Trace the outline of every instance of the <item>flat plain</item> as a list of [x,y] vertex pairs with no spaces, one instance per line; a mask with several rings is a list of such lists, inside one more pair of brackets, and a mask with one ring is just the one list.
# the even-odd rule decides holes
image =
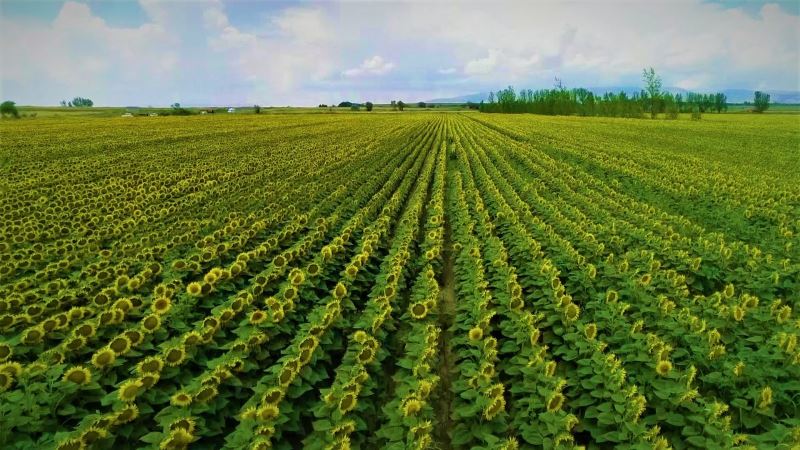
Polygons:
[[701,121],[623,119],[422,112],[364,112],[109,118],[46,117],[0,123],[0,448],[394,449],[649,448],[796,448],[800,443],[800,115],[706,114]]

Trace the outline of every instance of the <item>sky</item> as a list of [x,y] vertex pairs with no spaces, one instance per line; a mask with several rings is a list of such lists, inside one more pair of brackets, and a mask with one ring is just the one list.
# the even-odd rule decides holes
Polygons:
[[557,76],[566,87],[641,86],[641,69],[653,66],[666,85],[704,92],[727,88],[774,90],[800,90],[800,0],[784,1],[737,0],[609,1],[409,1],[405,2],[205,0],[0,0],[0,97],[25,105],[54,105],[77,96],[90,98],[99,106],[232,105],[283,106],[329,104],[345,100],[387,103],[395,98],[409,102],[496,90],[512,84],[517,88],[549,88]]

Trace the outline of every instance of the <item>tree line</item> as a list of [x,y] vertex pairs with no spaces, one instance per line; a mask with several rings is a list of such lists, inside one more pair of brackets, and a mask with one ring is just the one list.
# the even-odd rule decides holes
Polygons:
[[75,97],[72,101],[63,100],[59,102],[62,107],[92,107],[94,103],[91,99],[87,98],[80,97]]
[[[640,91],[629,94],[622,92],[617,93],[609,92],[600,95],[583,88],[566,89],[557,78],[554,88],[535,90],[528,89],[517,92],[511,86],[496,92],[490,92],[488,102],[481,102],[478,109],[482,112],[503,113],[531,113],[547,115],[567,115],[639,118],[649,115],[652,119],[663,113],[667,119],[676,119],[679,113],[692,113],[692,118],[698,119],[701,113],[727,111],[727,98],[724,93],[702,94],[698,93],[674,94],[662,90],[662,81],[652,68],[643,70],[644,87]],[[767,95],[768,107],[768,94],[756,93],[757,104],[760,99],[758,94]]]

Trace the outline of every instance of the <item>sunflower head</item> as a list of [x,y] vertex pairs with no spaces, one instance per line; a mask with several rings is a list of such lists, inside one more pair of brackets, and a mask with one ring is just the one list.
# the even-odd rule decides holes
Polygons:
[[80,438],[82,442],[83,442],[88,446],[101,439],[103,439],[108,436],[108,432],[106,429],[95,427],[90,427],[84,430]]
[[345,297],[347,294],[347,289],[343,283],[339,282],[336,286],[333,291],[333,297],[337,299],[341,299]]
[[171,308],[172,304],[170,299],[166,297],[159,297],[154,300],[151,306],[152,311],[156,314],[161,315],[166,314]]
[[120,387],[118,391],[118,396],[121,401],[128,403],[134,401],[137,395],[139,394],[143,387],[143,382],[139,379],[132,379],[124,382]]
[[474,342],[477,341],[481,340],[483,337],[483,329],[479,327],[474,327],[469,330],[468,335],[469,339]]
[[742,375],[743,371],[744,371],[745,365],[742,361],[740,361],[734,366],[733,371],[734,376],[738,377]]
[[426,305],[422,302],[417,302],[412,304],[410,308],[410,312],[411,316],[415,319],[422,319],[426,317],[428,310]]
[[146,333],[150,333],[154,332],[160,328],[161,324],[161,319],[158,315],[152,314],[145,317],[142,321],[142,328]]
[[483,410],[483,415],[486,420],[491,420],[499,414],[505,410],[505,400],[502,396],[493,398],[486,408]]
[[373,349],[369,347],[365,347],[358,353],[357,358],[358,362],[364,365],[371,363],[374,360],[375,354]]
[[561,410],[564,402],[564,396],[559,392],[554,392],[550,397],[547,402],[547,409],[549,412],[553,412]]
[[346,392],[342,397],[338,404],[338,408],[341,413],[345,414],[353,409],[357,406],[357,398],[355,393],[351,392]]
[[118,356],[126,353],[130,350],[131,346],[131,342],[124,334],[115,338],[109,343],[108,347]]
[[618,295],[617,291],[613,290],[608,290],[606,293],[606,302],[611,303],[615,303],[618,299]]
[[76,366],[69,369],[64,373],[63,378],[64,381],[68,381],[75,384],[82,385],[86,384],[91,382],[91,373],[89,369],[82,366]]
[[735,321],[740,322],[744,319],[745,311],[742,307],[741,307],[737,305],[732,308],[732,317],[733,317]]
[[723,291],[723,295],[724,297],[729,299],[733,297],[735,293],[735,289],[733,284],[727,284],[724,289]]
[[594,340],[597,334],[597,325],[593,323],[591,323],[586,325],[584,329],[584,333],[587,339],[591,341]]
[[405,417],[410,417],[415,415],[421,410],[423,405],[421,401],[415,397],[411,397],[404,400],[402,404],[402,412]]
[[169,427],[171,431],[179,428],[187,431],[188,433],[193,434],[196,429],[196,424],[195,420],[191,417],[184,417],[179,419],[178,419],[171,423]]
[[671,372],[672,368],[672,364],[670,361],[666,360],[660,360],[656,365],[656,372],[661,376],[666,376]]
[[187,406],[191,404],[193,399],[187,392],[179,391],[171,396],[170,403],[175,406],[183,407]]
[[181,364],[185,360],[186,354],[185,348],[181,345],[172,348],[166,351],[164,358],[166,364],[173,367]]
[[202,295],[203,286],[201,283],[197,282],[192,282],[187,285],[187,293],[191,296],[196,297],[200,297],[198,296]]
[[580,309],[575,303],[571,303],[564,309],[565,319],[569,322],[573,322],[579,318],[580,313]]
[[761,391],[759,395],[759,399],[758,408],[761,409],[765,409],[769,407],[772,403],[773,399],[773,392],[770,386],[765,386]]
[[5,361],[13,354],[12,349],[10,345],[3,343],[4,344],[0,344],[0,362]]
[[94,353],[91,360],[93,365],[98,368],[102,369],[112,365],[116,358],[116,355],[114,351],[108,348],[103,348]]
[[256,416],[260,421],[268,422],[276,419],[280,415],[280,411],[277,405],[272,404],[268,404],[261,407],[256,410]]

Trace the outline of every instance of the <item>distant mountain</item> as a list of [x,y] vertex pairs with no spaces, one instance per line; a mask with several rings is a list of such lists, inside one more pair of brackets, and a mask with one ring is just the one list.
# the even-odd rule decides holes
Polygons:
[[[485,92],[452,97],[435,99],[427,101],[425,103],[459,103],[488,101],[489,92]],[[791,103],[800,104],[800,91],[784,90],[769,90],[765,91],[771,96],[771,102],[776,103]],[[755,90],[745,89],[725,89],[721,91],[726,95],[728,103],[737,103],[752,102],[753,96]],[[601,95],[608,92],[624,92],[628,95],[641,92],[642,88],[635,86],[600,86],[586,88],[596,95]],[[663,89],[673,94],[681,94],[685,96],[690,90],[677,87],[667,87]],[[691,92],[710,93],[707,91],[699,90]]]
[[469,102],[480,103],[480,101],[488,99],[489,93],[488,92],[484,93],[477,93],[459,96],[455,97],[443,98],[435,99],[426,101],[425,103],[465,103]]

